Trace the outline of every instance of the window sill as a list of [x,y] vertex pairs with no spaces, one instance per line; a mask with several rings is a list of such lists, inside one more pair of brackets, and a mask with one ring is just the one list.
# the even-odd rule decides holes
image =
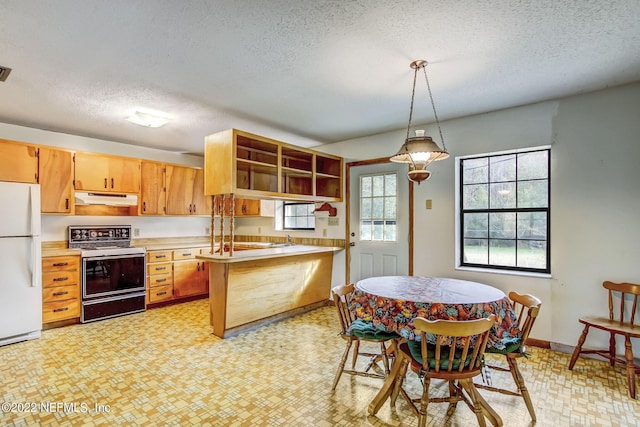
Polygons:
[[553,276],[549,273],[540,273],[521,271],[517,271],[498,269],[493,269],[472,267],[460,266],[456,266],[454,270],[465,271],[471,271],[475,272],[497,274],[508,275],[523,276],[528,277],[549,279]]

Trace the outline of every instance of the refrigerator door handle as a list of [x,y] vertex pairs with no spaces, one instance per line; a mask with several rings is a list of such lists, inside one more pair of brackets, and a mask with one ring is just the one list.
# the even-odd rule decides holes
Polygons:
[[31,234],[35,236],[39,236],[41,232],[40,219],[41,212],[40,211],[40,189],[39,185],[32,185],[29,192],[30,202],[30,206]]
[[36,236],[31,238],[32,244],[32,268],[31,287],[40,287],[42,278],[41,275],[41,263],[42,265],[41,256],[41,245],[40,238]]

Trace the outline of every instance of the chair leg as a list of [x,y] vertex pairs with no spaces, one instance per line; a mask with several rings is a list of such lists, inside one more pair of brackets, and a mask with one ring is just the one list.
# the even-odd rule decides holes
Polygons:
[[427,409],[429,402],[429,393],[430,379],[425,375],[422,382],[423,384],[423,391],[420,403],[418,418],[418,427],[425,427],[427,419]]
[[352,340],[348,340],[346,346],[346,348],[342,356],[336,373],[334,379],[332,387],[332,392],[336,387],[343,372],[346,361],[353,341]]
[[449,393],[450,399],[448,408],[446,414],[447,417],[452,417],[455,412],[457,405],[458,400],[457,398],[458,394],[458,390],[456,386],[454,381],[449,381]]
[[533,422],[536,422],[536,417],[533,405],[527,388],[523,377],[518,367],[516,358],[507,357],[507,361],[509,365],[510,371],[516,384],[518,391],[522,396],[524,400]]
[[352,356],[352,364],[351,369],[355,369],[355,367],[359,353],[359,348],[360,342],[359,340],[355,340],[355,344],[354,349]]
[[586,325],[582,332],[580,336],[577,344],[573,352],[568,368],[570,370],[572,370],[582,350],[582,347],[586,339],[588,333],[589,327],[589,325]]
[[475,388],[473,384],[472,379],[468,378],[464,378],[459,380],[459,384],[462,386],[469,396],[473,406],[473,411],[477,417],[478,423],[480,427],[486,427],[486,422],[482,404],[481,399],[478,392]]
[[610,332],[609,349],[609,362],[611,367],[615,367],[616,347],[616,343],[615,334],[612,332]]
[[[398,369],[398,374],[397,374],[393,390],[392,389],[390,400],[390,406],[394,408],[399,393],[401,393],[409,405],[413,405],[411,399],[402,387],[403,383],[405,379],[408,366],[408,362],[406,358],[398,355],[394,362],[394,371]],[[395,364],[399,364],[397,369]]]
[[636,394],[635,373],[636,369],[634,363],[634,359],[630,337],[631,336],[625,335],[625,349],[626,369],[626,373],[628,385],[629,394],[631,398],[636,399]]
[[386,347],[384,342],[380,342],[381,351],[381,355],[382,357],[385,374],[385,375],[389,375],[390,371],[390,365]]

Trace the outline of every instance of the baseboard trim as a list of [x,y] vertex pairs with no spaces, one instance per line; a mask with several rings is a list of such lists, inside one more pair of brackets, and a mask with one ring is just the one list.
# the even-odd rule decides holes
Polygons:
[[551,343],[548,341],[541,340],[533,338],[527,338],[526,342],[525,343],[526,345],[531,346],[537,347],[545,349],[551,349]]

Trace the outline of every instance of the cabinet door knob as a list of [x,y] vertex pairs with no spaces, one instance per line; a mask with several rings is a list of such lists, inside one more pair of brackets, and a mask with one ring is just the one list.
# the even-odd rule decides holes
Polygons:
[[107,178],[104,178],[104,188],[107,189],[108,187],[108,182]]

